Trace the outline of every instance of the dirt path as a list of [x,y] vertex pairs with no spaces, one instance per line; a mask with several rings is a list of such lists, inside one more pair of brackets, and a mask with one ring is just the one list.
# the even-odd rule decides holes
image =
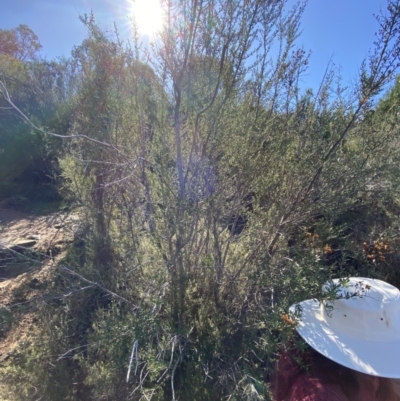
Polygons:
[[77,216],[59,212],[48,215],[42,215],[31,214],[11,209],[0,208],[0,246],[7,247],[17,244],[21,240],[27,240],[31,239],[36,241],[36,247],[47,248],[57,243],[67,240],[71,240],[73,232],[70,224],[79,221]]
[[27,213],[11,209],[4,208],[0,208],[0,226],[10,225],[9,224],[16,220],[31,219],[32,219],[32,216]]
[[[39,215],[0,207],[0,367],[17,353],[19,346],[33,334],[36,312],[28,306],[33,299],[40,297],[51,279],[56,263],[64,257],[66,244],[72,242],[79,227],[79,219],[77,215],[64,212],[59,212],[47,215]],[[8,330],[4,331],[4,316],[10,313],[14,316],[14,323]],[[23,312],[17,312],[16,307],[21,304],[26,305]]]

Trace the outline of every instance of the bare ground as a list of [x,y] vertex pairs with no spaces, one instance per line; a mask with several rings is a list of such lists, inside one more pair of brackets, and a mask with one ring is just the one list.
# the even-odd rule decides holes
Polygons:
[[[66,244],[73,241],[74,236],[79,220],[77,216],[62,212],[54,213],[50,215],[39,215],[6,208],[0,208],[0,309],[7,310],[12,314],[16,307],[23,304],[28,305],[34,299],[40,297],[41,292],[50,278],[56,264],[64,256]],[[28,307],[24,313],[18,313],[18,321],[13,323],[10,329],[0,337],[0,366],[4,364],[18,352],[18,348],[26,342],[35,332],[36,313]]]

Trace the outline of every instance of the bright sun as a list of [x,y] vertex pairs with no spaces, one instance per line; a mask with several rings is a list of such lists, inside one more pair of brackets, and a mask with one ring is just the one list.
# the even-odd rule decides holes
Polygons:
[[150,36],[157,32],[161,30],[163,25],[164,13],[159,0],[133,0],[132,5],[132,12],[135,19],[138,27],[139,33]]

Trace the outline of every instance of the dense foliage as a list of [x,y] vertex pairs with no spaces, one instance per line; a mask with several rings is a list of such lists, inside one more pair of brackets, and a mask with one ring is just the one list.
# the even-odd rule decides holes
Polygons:
[[[399,82],[377,105],[374,100],[397,72],[400,47],[400,1],[389,1],[386,14],[381,17],[377,43],[360,70],[359,84],[350,90],[341,87],[333,70],[327,73],[317,93],[299,90],[299,79],[309,64],[307,53],[295,46],[304,3],[287,12],[284,1],[171,1],[168,25],[151,48],[141,51],[136,38],[133,48],[101,30],[92,16],[83,19],[89,35],[64,64],[21,59],[12,54],[0,55],[2,104],[12,109],[0,109],[8,118],[0,120],[1,143],[13,169],[24,167],[9,143],[31,141],[30,155],[41,158],[42,151],[56,160],[63,194],[84,221],[64,259],[56,264],[47,295],[38,304],[37,334],[13,363],[2,369],[5,384],[1,390],[11,400],[47,399],[52,400],[269,400],[268,384],[276,352],[287,344],[293,331],[292,319],[286,315],[289,305],[307,298],[322,298],[321,285],[328,279],[353,275],[380,277],[400,286],[398,266],[399,182],[397,167],[400,154],[398,98]],[[56,152],[50,142],[63,143],[62,151]],[[6,172],[6,176],[15,178],[21,171]]]
[[21,25],[14,30],[0,30],[0,93],[4,96],[0,97],[0,147],[2,154],[0,161],[0,201],[11,196],[19,195],[27,200],[53,200],[57,198],[58,194],[54,187],[56,166],[56,158],[60,153],[61,142],[40,132],[34,125],[48,131],[65,131],[70,123],[71,95],[73,88],[73,81],[72,70],[68,61],[48,62],[39,58],[38,52],[41,46],[35,34],[26,25]]

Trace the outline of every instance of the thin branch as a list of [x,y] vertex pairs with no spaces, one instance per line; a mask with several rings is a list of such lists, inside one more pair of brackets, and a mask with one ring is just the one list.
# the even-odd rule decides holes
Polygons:
[[136,310],[140,308],[131,302],[129,301],[125,298],[109,290],[101,284],[91,281],[87,279],[81,275],[73,271],[65,266],[62,265],[58,267],[60,270],[65,272],[80,279],[80,280],[92,285],[100,289],[111,296],[111,297],[116,298],[132,306],[134,310]]
[[85,348],[86,346],[86,348],[90,347],[90,344],[87,344],[80,346],[70,349],[60,356],[58,357],[56,361],[58,362],[59,361],[65,357],[73,351],[81,348]]
[[129,379],[131,370],[131,367],[134,355],[136,356],[136,361],[135,374],[136,376],[138,365],[138,340],[135,340],[133,344],[133,345],[131,353],[129,365],[127,375],[126,382],[129,383]]
[[16,110],[22,119],[29,125],[36,130],[46,135],[64,139],[74,139],[81,138],[98,144],[104,146],[111,148],[117,152],[120,155],[126,158],[129,158],[115,146],[109,143],[98,140],[82,134],[64,135],[54,133],[46,131],[36,125],[14,104],[4,83],[0,79],[0,93],[2,93],[5,100],[9,103],[12,108]]

